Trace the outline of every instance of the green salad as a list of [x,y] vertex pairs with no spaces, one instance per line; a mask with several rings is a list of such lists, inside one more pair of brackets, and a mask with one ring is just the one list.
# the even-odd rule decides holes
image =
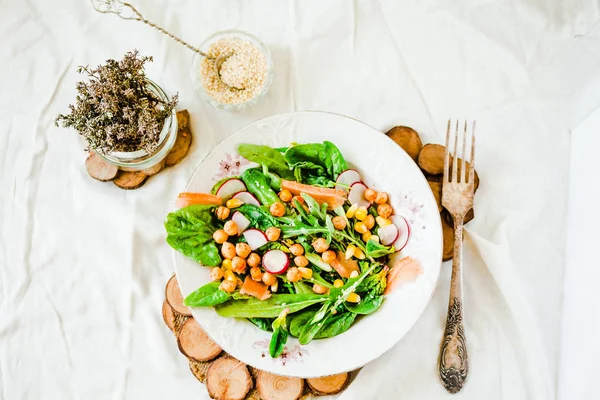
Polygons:
[[237,149],[239,155],[259,165],[246,170],[239,176],[229,177],[218,182],[209,193],[181,193],[177,200],[178,210],[168,214],[165,224],[168,244],[205,267],[211,267],[211,282],[199,288],[185,298],[184,304],[191,307],[213,307],[220,316],[246,319],[261,329],[272,333],[269,350],[272,357],[281,355],[289,335],[297,337],[302,345],[316,339],[329,338],[346,332],[360,316],[374,313],[379,309],[392,286],[396,270],[388,267],[391,255],[403,248],[409,240],[410,228],[405,219],[394,213],[387,193],[375,191],[365,185],[359,172],[350,168],[341,152],[333,143],[326,141],[322,143],[295,144],[285,148],[272,148],[264,145],[240,144]]

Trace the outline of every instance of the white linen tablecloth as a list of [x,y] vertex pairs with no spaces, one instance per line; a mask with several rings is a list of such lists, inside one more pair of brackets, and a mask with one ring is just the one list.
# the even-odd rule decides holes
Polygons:
[[[197,164],[218,143],[243,125],[269,115],[296,110],[324,110],[351,116],[384,131],[397,124],[413,126],[426,142],[442,142],[448,117],[474,118],[478,121],[477,167],[482,183],[476,197],[476,219],[468,225],[465,244],[465,291],[466,329],[471,367],[468,384],[456,399],[555,399],[559,375],[572,365],[559,368],[570,130],[600,103],[600,92],[587,90],[599,71],[598,3],[591,1],[530,0],[520,1],[252,1],[138,1],[132,2],[151,20],[195,44],[214,31],[231,28],[247,30],[261,38],[271,49],[276,67],[273,85],[266,97],[254,108],[235,114],[213,109],[193,91],[190,76],[191,52],[145,25],[95,13],[87,1],[0,0],[0,337],[0,399],[122,399],[209,398],[203,386],[196,381],[160,316],[164,285],[173,270],[170,248],[165,243],[162,221]],[[180,92],[180,107],[190,110],[194,140],[190,155],[179,165],[151,178],[142,189],[130,192],[91,179],[84,170],[84,145],[75,132],[54,127],[53,119],[74,101],[77,65],[96,65],[109,58],[119,58],[133,47],[154,58],[147,74],[169,93]],[[386,355],[366,366],[340,399],[450,399],[437,379],[436,361],[446,313],[450,266],[445,264],[432,302],[410,333]],[[590,398],[600,396],[589,380],[590,390],[578,390]],[[563,398],[571,400],[569,388],[562,387]]]

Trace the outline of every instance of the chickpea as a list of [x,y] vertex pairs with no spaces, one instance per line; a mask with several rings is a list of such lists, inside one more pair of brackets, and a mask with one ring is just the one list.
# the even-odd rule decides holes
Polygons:
[[220,281],[223,277],[223,270],[219,267],[214,267],[211,271],[211,280],[214,281]]
[[309,262],[307,258],[303,255],[299,255],[294,258],[294,264],[299,267],[305,267],[307,266]]
[[246,243],[238,243],[235,245],[236,249],[236,255],[244,259],[248,257],[248,256],[251,252],[251,250],[250,246]]
[[281,190],[278,195],[281,201],[286,202],[290,202],[292,199],[292,195],[290,191],[286,189],[282,190]]
[[272,241],[276,241],[280,238],[281,230],[278,228],[274,227],[270,227],[266,230],[265,234],[266,234],[268,240],[272,242]]
[[274,275],[268,272],[264,272],[262,276],[262,281],[265,285],[270,286],[275,285],[277,282],[277,277]]
[[314,241],[313,241],[312,245],[315,250],[316,251],[320,253],[321,253],[329,249],[329,245],[325,239],[323,238],[319,238]]
[[228,293],[231,293],[235,291],[236,287],[236,282],[233,282],[228,280],[223,280],[219,286],[219,290],[220,289]]
[[369,230],[373,228],[375,224],[375,219],[373,215],[370,214],[366,216],[366,218],[362,221]]
[[235,256],[232,260],[232,270],[237,273],[245,273],[247,265],[246,260],[240,257]]
[[295,256],[299,256],[304,254],[304,247],[300,244],[295,244],[291,246],[290,245],[289,249],[291,253]]
[[219,206],[216,212],[216,215],[218,219],[223,220],[227,219],[229,217],[230,213],[230,209],[226,207],[222,206]]
[[261,257],[256,253],[252,253],[248,256],[247,260],[247,264],[251,267],[257,267],[259,266],[261,261]]
[[365,199],[371,203],[373,203],[377,194],[378,193],[374,190],[369,188],[370,189],[366,189],[363,195]]
[[315,293],[320,294],[325,294],[328,290],[328,288],[322,285],[315,283],[312,288]]
[[302,276],[298,268],[296,267],[293,267],[289,268],[286,274],[288,281],[293,282],[297,282],[301,280]]
[[237,235],[239,230],[238,231],[238,226],[236,222],[232,220],[226,222],[223,229],[224,229],[225,233],[226,233],[230,236]]
[[233,259],[236,255],[235,247],[232,243],[228,242],[224,242],[221,249],[222,256],[228,259]]
[[363,221],[367,216],[368,212],[366,208],[367,207],[359,207],[356,211],[354,217],[356,219],[360,221]]
[[337,258],[336,253],[332,250],[328,250],[322,253],[322,257],[323,261],[329,264],[333,262]]
[[270,206],[269,210],[271,214],[272,215],[276,217],[281,217],[285,215],[286,210],[284,204],[279,202],[275,202]]
[[343,217],[339,216],[336,216],[332,218],[332,221],[335,229],[340,230],[341,230],[345,229],[347,224],[345,219]]
[[213,233],[213,238],[217,244],[222,244],[227,241],[228,237],[228,235],[224,230],[220,229]]
[[388,217],[392,215],[393,210],[391,205],[387,204],[380,204],[377,208],[377,212],[379,215],[380,216],[387,219]]
[[388,194],[385,192],[380,192],[376,194],[375,199],[375,203],[380,204],[384,204],[388,202]]
[[242,287],[243,283],[243,281],[239,278],[237,278],[237,287],[240,288]]
[[260,282],[262,278],[262,274],[263,275],[260,269],[261,268],[259,268],[255,266],[250,269],[250,273],[251,277],[254,281],[256,281]]

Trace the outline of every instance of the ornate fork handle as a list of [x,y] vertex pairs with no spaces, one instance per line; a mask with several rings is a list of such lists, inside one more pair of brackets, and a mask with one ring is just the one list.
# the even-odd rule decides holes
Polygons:
[[463,216],[459,215],[454,215],[454,245],[453,266],[451,280],[450,297],[446,325],[442,342],[439,360],[439,375],[447,391],[453,394],[457,393],[462,389],[468,373],[468,358],[463,320],[462,291],[462,271],[461,267],[462,245]]

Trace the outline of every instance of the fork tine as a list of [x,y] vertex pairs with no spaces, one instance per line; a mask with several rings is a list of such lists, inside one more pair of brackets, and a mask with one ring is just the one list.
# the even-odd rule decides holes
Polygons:
[[445,150],[444,166],[443,177],[444,182],[448,182],[449,180],[449,155],[450,137],[451,123],[451,119],[448,120]]
[[454,156],[452,166],[452,182],[455,183],[457,182],[457,174],[458,162],[457,158],[458,144],[459,126],[459,122],[457,119],[456,123],[456,127],[454,141]]
[[461,171],[460,183],[465,183],[466,165],[466,154],[467,132],[467,121],[466,119],[464,123],[463,142],[460,165]]
[[475,132],[476,122],[477,121],[473,120],[471,132],[471,154],[470,163],[469,174],[469,178],[468,182],[470,183],[474,183],[475,160]]

